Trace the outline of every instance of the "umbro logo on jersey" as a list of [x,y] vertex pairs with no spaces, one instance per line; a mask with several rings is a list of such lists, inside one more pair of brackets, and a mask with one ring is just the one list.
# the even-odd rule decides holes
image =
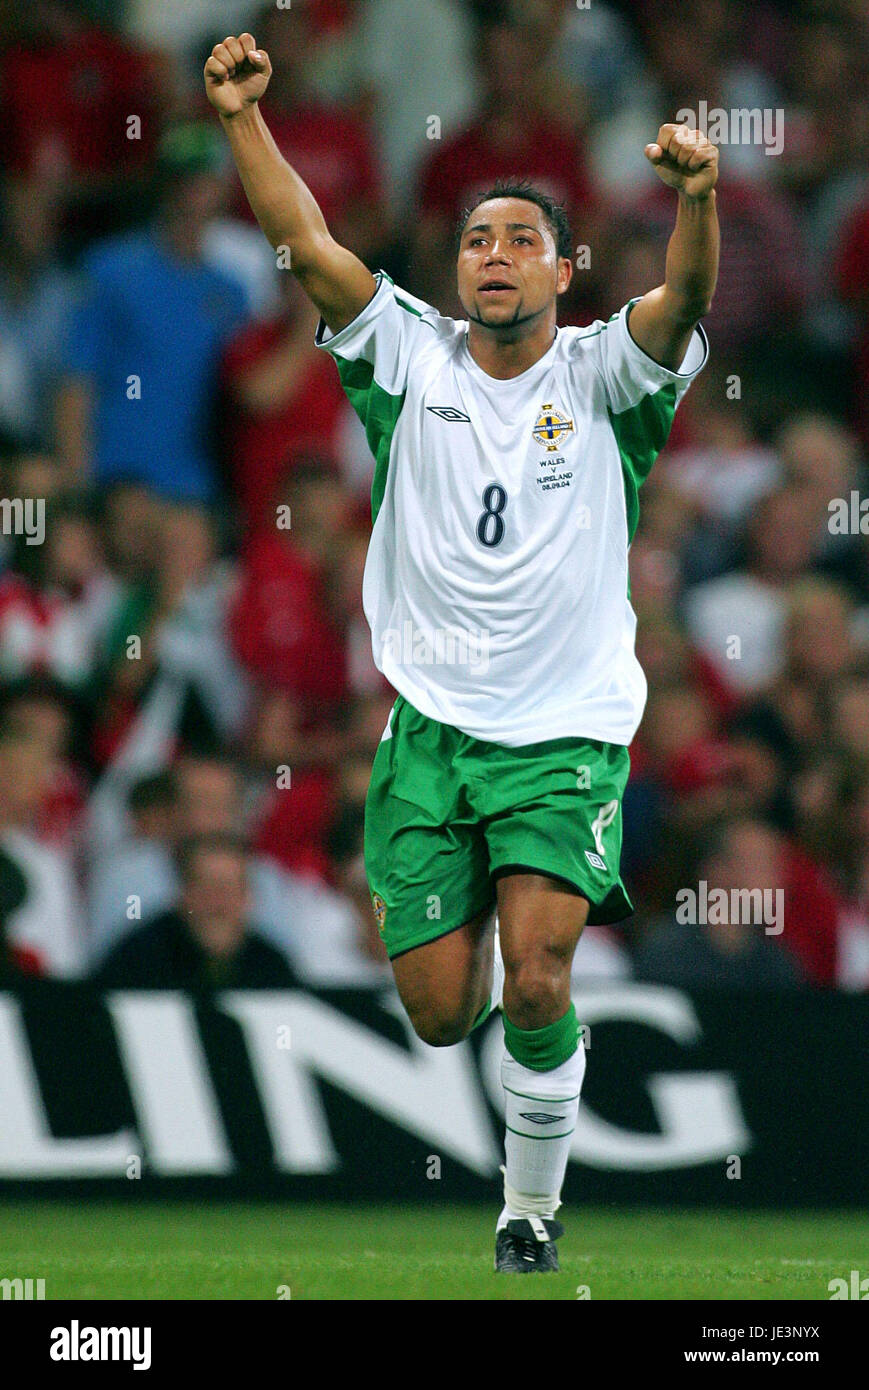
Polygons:
[[526,1112],[520,1113],[520,1117],[539,1125],[547,1125],[558,1122],[566,1118],[562,1116],[555,1116],[541,1112]]
[[444,406],[436,407],[427,405],[426,409],[437,415],[439,418],[453,422],[463,422],[470,423],[470,417],[454,407],[450,406]]

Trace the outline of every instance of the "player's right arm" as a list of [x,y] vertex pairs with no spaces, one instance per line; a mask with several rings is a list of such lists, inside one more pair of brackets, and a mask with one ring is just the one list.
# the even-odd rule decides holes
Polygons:
[[373,297],[376,289],[376,279],[358,257],[332,239],[320,208],[307,185],[281,155],[257,106],[267,87],[272,68],[266,53],[257,49],[254,38],[247,32],[216,45],[203,68],[207,95],[218,112],[252,210],[273,248],[289,247],[289,267],[334,334],[351,322]]

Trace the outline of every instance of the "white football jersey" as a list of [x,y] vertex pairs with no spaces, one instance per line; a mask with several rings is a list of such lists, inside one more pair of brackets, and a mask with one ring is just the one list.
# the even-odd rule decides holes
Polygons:
[[629,745],[643,713],[647,684],[634,652],[636,619],[629,600],[628,554],[638,517],[638,490],[668,435],[677,404],[707,360],[708,346],[702,327],[697,326],[679,373],[658,365],[635,344],[627,328],[632,300],[606,323],[559,328],[551,347],[533,366],[510,380],[496,380],[483,371],[468,352],[467,322],[448,318],[400,288],[381,270],[373,299],[351,323],[333,335],[321,319],[314,342],[334,356],[346,394],[363,423],[376,461],[372,489],[373,528],[363,581],[363,604],[371,630],[375,663],[393,686],[422,713],[480,739],[514,747],[571,735]]

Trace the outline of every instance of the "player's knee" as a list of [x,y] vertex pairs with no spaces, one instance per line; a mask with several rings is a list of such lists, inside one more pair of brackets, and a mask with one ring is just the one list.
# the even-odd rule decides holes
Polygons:
[[559,1016],[566,988],[569,988],[570,963],[560,953],[540,950],[506,966],[505,992],[505,1007],[509,1017],[520,1027],[537,1028],[545,1025]]
[[435,1007],[408,1011],[415,1032],[421,1040],[434,1047],[444,1047],[453,1045],[463,1040],[470,1030],[470,1023],[463,1014]]

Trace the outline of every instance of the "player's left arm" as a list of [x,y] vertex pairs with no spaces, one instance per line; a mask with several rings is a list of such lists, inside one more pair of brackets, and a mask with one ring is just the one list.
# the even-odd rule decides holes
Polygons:
[[715,188],[718,172],[718,149],[705,135],[684,125],[663,124],[654,143],[645,146],[645,154],[663,181],[678,192],[677,220],[667,248],[664,282],[635,303],[629,315],[630,336],[653,360],[677,372],[686,354],[696,323],[709,311],[717,280],[720,240]]

